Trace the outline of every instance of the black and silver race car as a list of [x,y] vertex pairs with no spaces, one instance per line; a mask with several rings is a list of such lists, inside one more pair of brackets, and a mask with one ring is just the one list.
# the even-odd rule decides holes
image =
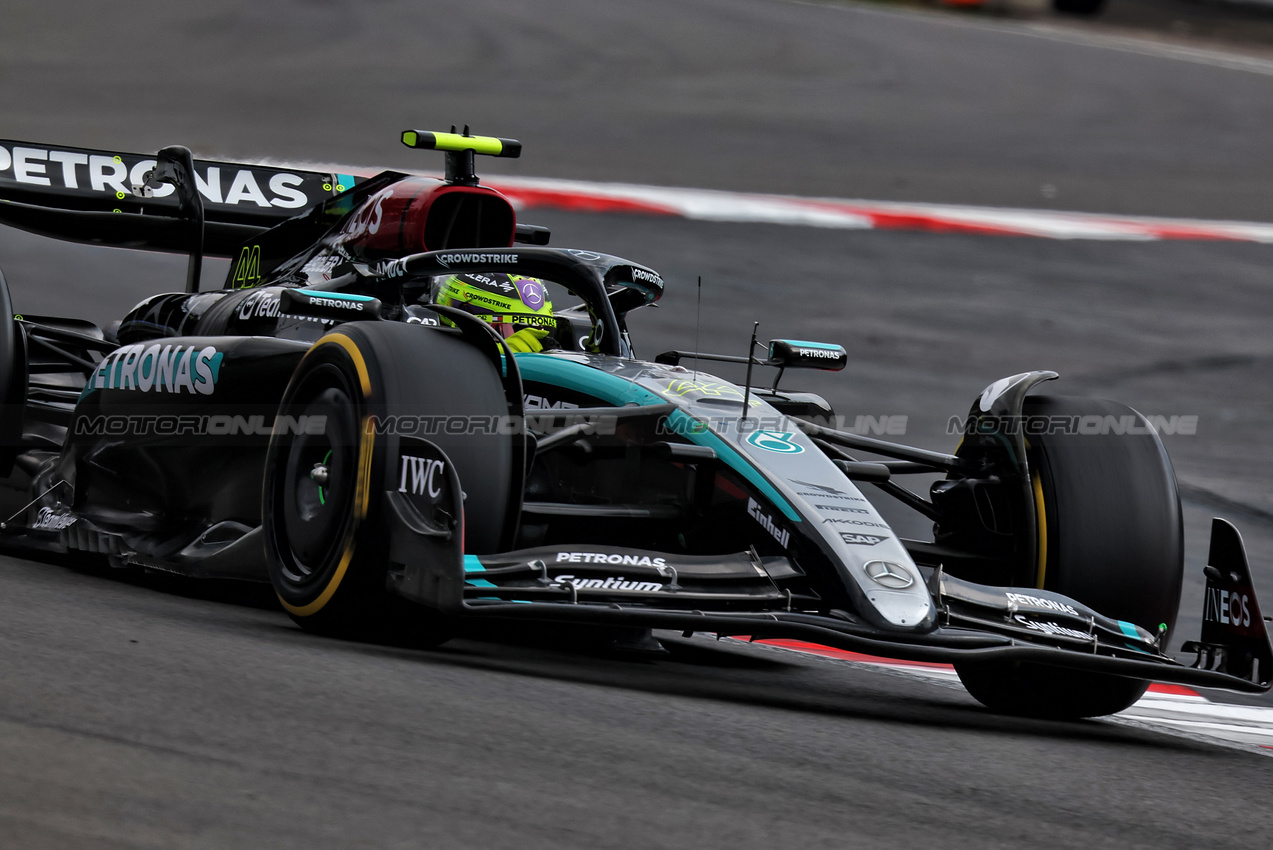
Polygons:
[[[330,634],[373,634],[394,628],[437,643],[465,621],[519,620],[797,639],[889,657],[953,663],[972,695],[997,711],[1061,717],[1106,715],[1132,705],[1152,680],[1263,693],[1273,681],[1273,655],[1238,532],[1222,519],[1213,524],[1201,638],[1185,644],[1189,665],[1165,653],[1180,603],[1183,563],[1181,508],[1172,467],[1156,432],[1139,413],[1111,401],[1030,394],[1055,372],[1031,372],[996,381],[973,401],[960,444],[948,455],[842,431],[821,397],[752,384],[753,368],[840,370],[847,359],[838,345],[774,339],[760,357],[673,351],[638,359],[624,317],[661,297],[665,281],[653,269],[602,253],[549,247],[547,230],[518,224],[509,202],[474,176],[474,154],[517,156],[519,143],[464,133],[404,132],[406,145],[447,152],[444,180],[387,171],[371,178],[194,160],[187,148],[167,148],[152,157],[0,141],[0,222],[59,239],[190,254],[186,291],[149,297],[107,332],[81,320],[25,315],[0,323],[1,540],[12,548],[103,555],[114,565],[271,583],[284,609],[305,629]],[[434,299],[439,279],[458,273],[513,273],[547,280],[577,304],[556,313],[555,348],[514,355],[487,323]],[[886,496],[933,521],[932,540],[901,539],[875,507]],[[223,289],[200,290],[203,256],[232,259]],[[699,370],[711,360],[742,364],[749,374],[741,386]],[[898,480],[940,476],[923,496]],[[13,313],[0,278],[0,312]]]

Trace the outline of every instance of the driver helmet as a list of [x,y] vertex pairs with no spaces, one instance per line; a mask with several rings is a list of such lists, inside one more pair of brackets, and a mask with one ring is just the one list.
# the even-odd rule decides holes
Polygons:
[[461,309],[488,323],[506,340],[524,329],[540,330],[551,333],[557,328],[548,291],[543,281],[535,278],[505,273],[459,273],[446,278],[439,289],[436,300],[440,304]]

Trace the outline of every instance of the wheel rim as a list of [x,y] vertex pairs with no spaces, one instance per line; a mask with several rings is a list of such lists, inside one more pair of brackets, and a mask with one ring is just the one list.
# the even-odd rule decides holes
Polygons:
[[289,434],[279,451],[284,460],[276,486],[277,506],[282,534],[278,540],[282,578],[299,590],[324,583],[329,567],[338,560],[351,531],[358,465],[357,408],[354,395],[341,371],[326,365],[313,371],[299,388],[289,409],[300,414],[299,422],[313,422],[315,417],[325,417],[325,426],[319,434]]

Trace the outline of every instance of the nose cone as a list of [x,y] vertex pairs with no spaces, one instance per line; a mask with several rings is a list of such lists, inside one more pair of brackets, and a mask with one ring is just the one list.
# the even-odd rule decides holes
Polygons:
[[899,560],[872,560],[863,565],[861,588],[883,627],[909,631],[926,631],[935,624],[935,610],[927,588],[917,567],[910,563],[900,563]]

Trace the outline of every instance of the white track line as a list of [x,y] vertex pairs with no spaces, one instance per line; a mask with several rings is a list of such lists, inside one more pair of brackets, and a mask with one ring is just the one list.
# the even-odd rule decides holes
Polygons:
[[[1212,744],[1273,756],[1273,707],[1239,705],[1214,702],[1191,689],[1175,686],[1151,686],[1151,690],[1134,706],[1104,721],[1147,729]],[[752,644],[784,652],[793,652],[816,657],[836,663],[843,663],[948,687],[963,688],[951,665],[917,664],[869,656],[793,641],[765,641]]]
[[674,216],[693,220],[781,224],[849,229],[898,229],[1053,238],[1144,241],[1182,239],[1273,243],[1273,223],[1122,216],[1023,209],[788,196],[539,178],[496,177],[485,181],[522,209],[557,209],[605,213],[634,213]]
[[[807,197],[545,178],[497,176],[482,179],[482,184],[503,193],[518,210],[548,209],[601,214],[640,214],[729,223],[757,223],[858,230],[881,229],[1031,237],[1069,240],[1084,239],[1115,241],[1212,240],[1273,244],[1273,223],[1108,215],[1104,214],[946,204]],[[264,165],[351,174],[364,179],[384,170],[358,166],[261,160]],[[422,176],[441,177],[437,173],[415,172]]]

